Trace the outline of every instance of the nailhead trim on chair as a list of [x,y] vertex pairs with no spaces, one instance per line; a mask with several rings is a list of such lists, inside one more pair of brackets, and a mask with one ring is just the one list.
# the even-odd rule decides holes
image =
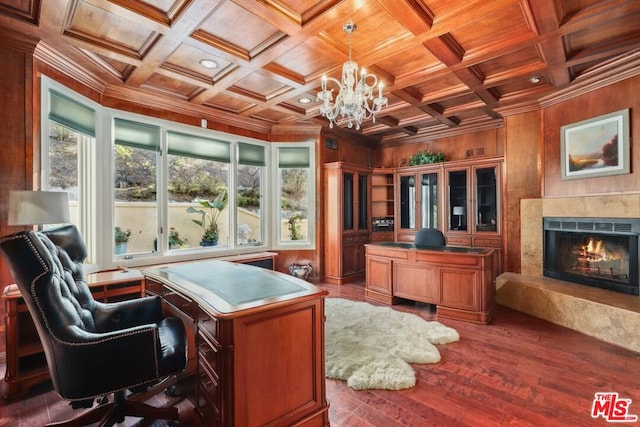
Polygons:
[[[16,236],[11,236],[0,241],[20,239],[24,239],[31,250],[38,259],[44,271],[33,279],[31,283],[31,294],[41,314],[44,313],[38,298],[35,293],[35,283],[43,276],[51,271],[38,252],[26,233]],[[144,385],[162,378],[159,373],[159,364],[157,352],[154,352],[154,362],[155,378],[125,387],[91,396],[86,396],[82,398],[65,399],[71,401],[78,401],[95,398],[103,395],[117,392]],[[65,345],[74,346],[94,345],[95,343],[106,342],[116,339],[118,337],[114,337],[90,342],[92,343],[79,343],[67,342],[58,338],[53,332],[49,325],[46,317],[42,315],[46,327],[50,334],[56,341]],[[153,333],[154,347],[157,347],[159,338],[157,328],[147,328],[138,331],[120,335],[118,336],[131,336],[141,334]]]

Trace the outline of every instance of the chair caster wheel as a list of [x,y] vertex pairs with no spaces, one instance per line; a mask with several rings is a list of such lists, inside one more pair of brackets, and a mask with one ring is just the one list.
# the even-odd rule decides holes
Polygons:
[[107,395],[104,395],[96,398],[96,402],[98,405],[102,405],[108,403],[109,403],[109,399]]
[[178,397],[182,397],[183,395],[178,389],[175,385],[167,388],[166,388],[164,392],[167,397],[175,398]]

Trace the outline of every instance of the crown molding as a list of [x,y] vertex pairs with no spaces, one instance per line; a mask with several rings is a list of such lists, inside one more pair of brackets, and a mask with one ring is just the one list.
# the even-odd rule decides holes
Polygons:
[[640,48],[638,48],[615,58],[589,70],[575,79],[568,87],[558,90],[552,95],[540,99],[539,101],[542,108],[546,108],[566,101],[587,93],[636,76],[640,74]]
[[42,62],[48,66],[60,72],[77,82],[101,94],[105,90],[105,86],[101,80],[84,68],[79,67],[68,57],[51,45],[44,41],[40,41],[36,47],[34,54],[34,58]]

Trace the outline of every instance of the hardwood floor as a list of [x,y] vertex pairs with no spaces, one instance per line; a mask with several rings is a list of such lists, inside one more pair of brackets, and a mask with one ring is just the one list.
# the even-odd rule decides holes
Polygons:
[[[629,414],[640,415],[640,354],[627,350],[498,305],[494,322],[489,325],[478,325],[444,319],[439,321],[456,329],[461,335],[460,342],[438,346],[443,360],[435,365],[414,365],[418,381],[416,387],[401,391],[372,390],[355,392],[342,381],[327,380],[327,396],[330,403],[331,426],[347,427],[364,426],[477,426],[602,426],[609,425],[602,417],[594,419],[590,416],[595,392],[617,392],[621,398],[630,399]],[[37,426],[53,420],[60,421],[74,415],[74,411],[52,391],[40,391],[18,401],[0,401],[0,426],[23,427]],[[169,399],[160,394],[149,403],[156,405],[178,404],[182,417],[181,426],[197,426],[192,407],[185,399]],[[330,292],[330,296],[364,301],[364,290],[361,284],[319,285]],[[407,302],[393,308],[417,314],[428,320],[437,320],[430,305]],[[127,419],[125,426],[158,426],[163,424]]]

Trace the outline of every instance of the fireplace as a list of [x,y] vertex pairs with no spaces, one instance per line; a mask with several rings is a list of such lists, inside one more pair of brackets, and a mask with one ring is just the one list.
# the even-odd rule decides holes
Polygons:
[[545,276],[631,295],[639,296],[639,259],[638,242],[640,231],[640,219],[596,218],[550,218],[544,218],[544,236],[543,263]]

